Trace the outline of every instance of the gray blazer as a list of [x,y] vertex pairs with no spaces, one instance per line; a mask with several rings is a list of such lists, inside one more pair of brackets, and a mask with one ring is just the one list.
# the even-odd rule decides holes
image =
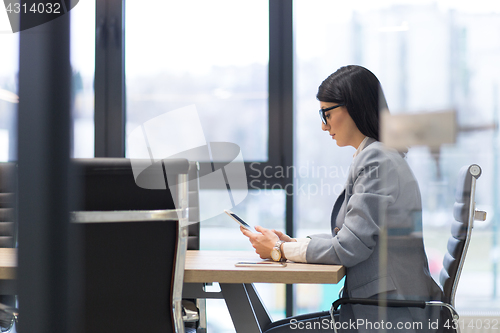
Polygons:
[[[332,234],[313,235],[307,248],[306,259],[308,263],[339,264],[346,266],[346,277],[343,295],[353,298],[373,298],[382,293],[390,298],[401,299],[441,300],[441,290],[430,275],[422,238],[421,196],[418,184],[406,161],[397,151],[384,147],[382,143],[370,138],[364,148],[353,160],[344,190],[338,198],[332,212]],[[392,308],[387,311],[387,320],[397,321],[404,320],[422,322],[423,330],[416,329],[420,332],[425,331],[429,319],[436,319],[437,314],[418,309],[407,308],[399,309]],[[377,306],[342,306],[341,320],[360,319],[379,321]],[[357,327],[360,332],[372,332],[368,327]]]

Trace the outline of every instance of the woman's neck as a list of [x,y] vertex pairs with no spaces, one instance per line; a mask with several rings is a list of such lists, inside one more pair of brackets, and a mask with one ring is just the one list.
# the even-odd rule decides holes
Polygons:
[[360,133],[362,135],[357,136],[354,141],[352,146],[356,149],[358,149],[360,145],[366,137],[364,134]]

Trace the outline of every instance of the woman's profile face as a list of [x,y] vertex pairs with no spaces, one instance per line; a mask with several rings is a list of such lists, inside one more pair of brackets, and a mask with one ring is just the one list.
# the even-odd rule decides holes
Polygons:
[[[342,106],[326,112],[325,111],[325,116],[327,123],[326,125],[322,123],[322,130],[328,132],[330,135],[336,142],[339,147],[350,146],[357,148],[364,137],[357,127],[347,111],[346,107]],[[326,109],[338,105],[339,103],[324,102],[320,101],[320,109]]]

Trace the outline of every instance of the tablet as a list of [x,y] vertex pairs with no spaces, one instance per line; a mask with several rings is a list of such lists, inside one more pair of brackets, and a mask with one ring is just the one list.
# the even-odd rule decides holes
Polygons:
[[225,210],[223,211],[227,214],[241,226],[248,230],[252,232],[256,232],[256,230],[244,221],[237,215],[231,211],[229,210]]

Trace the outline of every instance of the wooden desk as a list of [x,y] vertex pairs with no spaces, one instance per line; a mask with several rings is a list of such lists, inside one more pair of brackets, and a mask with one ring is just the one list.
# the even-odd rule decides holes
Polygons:
[[[335,284],[339,282],[345,274],[344,266],[288,263],[286,267],[281,268],[275,267],[234,267],[235,263],[239,261],[257,261],[261,260],[255,252],[245,251],[187,251],[185,266],[183,297],[188,298],[224,298],[236,329],[237,333],[254,333],[259,331],[270,323],[271,319],[255,288],[252,283],[280,283],[293,284],[298,283]],[[17,249],[5,248],[0,248],[0,294],[15,294],[15,283],[17,263]],[[221,293],[206,293],[203,287],[203,283],[210,283],[215,282],[220,283]]]
[[[293,284],[298,283],[321,284],[337,284],[345,274],[344,266],[295,263],[288,262],[286,267],[235,267],[235,263],[239,261],[261,261],[256,253],[248,251],[187,251],[185,266],[183,297],[188,298],[224,298],[237,333],[251,333],[260,332],[272,322],[271,317],[252,283],[280,283]],[[219,282],[221,293],[209,293],[204,291],[203,284],[211,282]]]
[[[287,267],[280,268],[274,267],[234,267],[235,263],[239,261],[257,261],[261,260],[258,255],[250,251],[187,251],[185,267],[184,283],[208,283],[212,282],[227,283],[283,283],[287,284],[304,283],[335,284],[339,282],[345,274],[344,266],[307,264],[295,263],[287,263]],[[12,280],[16,278],[17,262],[17,249],[11,248],[0,248],[0,280]]]
[[345,274],[344,266],[295,263],[288,262],[286,267],[235,267],[235,263],[239,261],[259,261],[261,260],[255,252],[245,251],[187,251],[184,278],[184,283],[207,283],[211,282],[228,283],[278,283],[293,284],[300,283],[323,284],[335,284],[339,282]]
[[0,248],[0,280],[12,280],[16,278],[17,260],[17,249],[13,248]]
[[0,295],[15,295],[17,288],[16,274],[17,268],[17,249],[11,248],[0,248]]

